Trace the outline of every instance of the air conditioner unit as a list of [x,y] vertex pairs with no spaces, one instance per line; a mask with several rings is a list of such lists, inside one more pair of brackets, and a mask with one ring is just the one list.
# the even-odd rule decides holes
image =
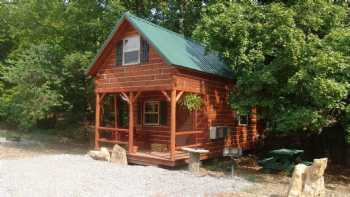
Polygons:
[[220,139],[226,137],[229,133],[229,128],[225,126],[216,126],[214,127],[210,127],[210,139]]
[[217,127],[210,127],[210,139],[218,139],[217,132]]

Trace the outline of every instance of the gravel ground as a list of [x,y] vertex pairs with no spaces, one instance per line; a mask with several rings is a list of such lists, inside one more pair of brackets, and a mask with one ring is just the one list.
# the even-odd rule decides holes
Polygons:
[[139,197],[146,196],[155,196],[159,197],[168,196],[211,196],[215,194],[226,192],[235,192],[243,190],[253,185],[242,178],[237,177],[233,179],[229,178],[220,178],[208,176],[199,177],[192,175],[186,171],[178,170],[168,170],[155,167],[133,166],[122,166],[105,162],[92,160],[88,156],[63,154],[61,155],[47,155],[30,158],[12,159],[6,159],[0,160],[0,197],[12,196],[19,197],[26,197],[33,196],[38,197],[71,196],[135,196]]

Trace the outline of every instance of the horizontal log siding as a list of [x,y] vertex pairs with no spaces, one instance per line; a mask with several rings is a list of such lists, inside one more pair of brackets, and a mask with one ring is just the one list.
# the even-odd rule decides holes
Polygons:
[[124,31],[118,38],[114,40],[114,44],[111,44],[111,48],[106,53],[104,59],[99,67],[95,80],[95,92],[109,92],[132,91],[147,91],[165,89],[170,90],[173,86],[173,76],[175,69],[172,65],[167,65],[154,48],[150,46],[149,55],[149,62],[145,64],[130,65],[124,66],[120,65],[116,66],[115,46],[117,42],[125,37],[138,34],[135,30],[128,26],[127,26]]
[[[234,82],[228,80],[184,69],[177,69],[175,80],[175,88],[180,90],[199,93],[203,96],[205,103],[205,108],[197,113],[197,129],[206,131],[199,136],[198,142],[203,143],[203,147],[204,147],[210,150],[210,156],[222,155],[222,151],[225,146],[240,147],[244,149],[248,149],[253,147],[256,139],[256,121],[250,121],[251,125],[244,126],[240,126],[235,123],[235,113],[233,112],[228,104],[228,100],[229,92]],[[227,126],[232,129],[231,136],[225,139],[209,140],[209,130],[210,126]]]
[[[159,144],[167,144],[167,146],[170,142],[170,110],[170,104],[168,101],[167,108],[167,120],[165,125],[148,126],[143,124],[143,120],[141,120],[141,124],[136,124],[136,129],[138,133],[143,133],[145,146],[146,145],[147,146],[154,143]],[[166,101],[166,99],[162,93],[158,91],[154,91],[156,92],[142,92],[137,101],[138,102],[143,105],[144,102],[149,101]],[[139,122],[136,116],[135,119],[138,123]],[[143,117],[143,112],[142,114],[142,119]]]
[[[137,139],[143,142],[145,148],[151,144],[164,144],[169,145],[170,141],[170,115],[171,111],[170,106],[170,102],[168,102],[163,94],[159,91],[154,91],[150,92],[143,92],[135,102],[135,105],[139,104],[143,105],[144,102],[149,101],[167,101],[167,120],[165,125],[148,126],[143,124],[143,120],[139,121],[138,118],[138,113],[139,107],[135,107],[135,115],[134,119],[136,123],[136,136],[141,136]],[[192,125],[188,121],[182,122],[177,121],[177,132],[184,130],[192,130]],[[179,109],[182,107],[178,104],[176,117],[183,116],[184,111]],[[143,144],[140,141],[139,144]],[[168,94],[170,94],[169,92],[168,90]],[[143,112],[142,117],[143,119]],[[189,113],[191,112],[186,112]]]

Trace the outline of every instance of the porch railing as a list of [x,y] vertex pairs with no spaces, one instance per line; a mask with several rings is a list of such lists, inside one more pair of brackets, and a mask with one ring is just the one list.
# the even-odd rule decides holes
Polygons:
[[127,133],[129,132],[129,129],[123,128],[107,127],[98,127],[98,131],[100,132],[103,131],[107,131],[112,132],[113,138],[115,139],[111,139],[99,138],[98,141],[103,142],[115,144],[128,144],[128,143],[127,139],[126,141],[119,140],[118,136],[120,132]]
[[176,132],[176,136],[179,136],[190,135],[194,136],[194,142],[192,144],[188,144],[180,146],[176,146],[175,149],[176,150],[181,150],[182,147],[199,147],[203,145],[203,143],[199,143],[198,140],[198,136],[199,134],[203,134],[205,132],[202,130],[190,130],[186,131],[178,131]]
[[[103,138],[97,139],[101,142],[117,144],[128,144],[128,140],[120,140],[120,138],[116,137],[121,133],[123,133],[128,134],[129,130],[130,129],[125,128],[105,127],[100,126],[98,129],[99,132],[103,131],[112,132],[113,138],[114,139],[109,139]],[[183,131],[178,131],[176,132],[176,136],[193,136],[193,140],[194,139],[193,143],[183,145],[179,145],[175,146],[175,150],[177,151],[184,147],[200,147],[204,145],[203,143],[199,142],[199,135],[203,134],[205,132],[202,130],[181,130]]]

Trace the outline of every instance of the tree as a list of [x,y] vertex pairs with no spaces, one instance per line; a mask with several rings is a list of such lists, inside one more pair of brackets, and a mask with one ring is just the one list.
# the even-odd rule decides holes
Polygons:
[[[92,85],[85,75],[85,71],[88,67],[94,53],[102,44],[116,21],[125,10],[119,1],[110,1],[100,0],[92,1],[88,0],[74,1],[48,1],[32,0],[28,1],[18,0],[10,3],[0,4],[1,16],[0,27],[5,27],[0,30],[0,48],[1,52],[0,63],[0,77],[3,90],[0,94],[0,120],[4,120],[14,125],[18,125],[24,128],[35,126],[37,122],[47,119],[54,119],[59,116],[66,120],[76,123],[85,119],[91,112],[89,105]],[[9,47],[2,43],[10,43]]]
[[59,58],[59,52],[54,48],[47,45],[35,45],[19,54],[14,59],[10,60],[12,66],[3,70],[3,78],[6,82],[10,83],[13,87],[4,91],[0,101],[0,114],[5,114],[6,119],[5,120],[10,123],[15,124],[22,128],[30,128],[34,126],[38,120],[47,119],[52,116],[53,109],[62,105],[63,103],[62,95],[59,94],[57,90],[62,80],[56,75],[58,67],[56,63]]
[[273,122],[273,130],[284,132],[302,131],[311,133],[320,131],[324,127],[339,123],[348,114],[349,102],[348,98],[350,89],[349,83],[350,79],[350,55],[349,51],[350,29],[347,23],[347,14],[349,10],[347,5],[324,0],[310,1],[302,0],[298,1],[281,1],[257,3],[233,1],[229,3],[217,3],[208,7],[205,11],[203,18],[193,34],[195,38],[205,43],[207,49],[217,51],[225,62],[231,67],[235,74],[236,84],[235,88],[232,92],[230,102],[233,108],[241,112],[246,112],[250,107],[255,106],[262,110],[262,118],[266,118]]
[[[125,0],[89,0],[69,1],[65,0],[55,1],[27,0],[13,0],[0,3],[0,77],[1,81],[0,106],[0,119],[16,125],[21,122],[21,127],[30,127],[35,126],[36,122],[51,118],[59,117],[73,123],[88,119],[92,114],[93,110],[91,106],[93,102],[91,81],[85,75],[85,71],[96,52],[101,46],[120,16],[127,10],[141,17],[171,29],[189,36],[200,18],[200,10],[208,5],[206,0],[181,1],[165,0],[150,1],[146,0],[139,1]],[[47,103],[35,104],[35,100],[39,100],[48,97]],[[38,72],[38,76],[31,80],[30,76]],[[32,81],[38,79],[40,83]],[[27,78],[29,83],[25,82]]]
[[91,52],[79,53],[81,52],[76,52],[65,56],[62,63],[63,66],[61,76],[62,81],[61,86],[58,90],[63,96],[63,98],[66,104],[60,111],[66,113],[67,115],[66,119],[73,123],[77,121],[85,120],[89,118],[92,114],[91,113],[93,110],[91,106],[94,97],[93,92],[93,87],[91,81],[87,78],[85,74],[93,55]]
[[6,58],[12,49],[14,44],[14,40],[11,37],[11,35],[9,31],[10,30],[10,26],[8,22],[8,17],[9,11],[7,7],[1,4],[0,5],[0,63]]
[[209,1],[207,0],[143,0],[139,1],[131,0],[122,0],[123,6],[136,15],[142,18],[144,18],[174,31],[183,34],[188,37],[192,36],[192,32],[197,24],[201,17],[201,10],[207,6]]

